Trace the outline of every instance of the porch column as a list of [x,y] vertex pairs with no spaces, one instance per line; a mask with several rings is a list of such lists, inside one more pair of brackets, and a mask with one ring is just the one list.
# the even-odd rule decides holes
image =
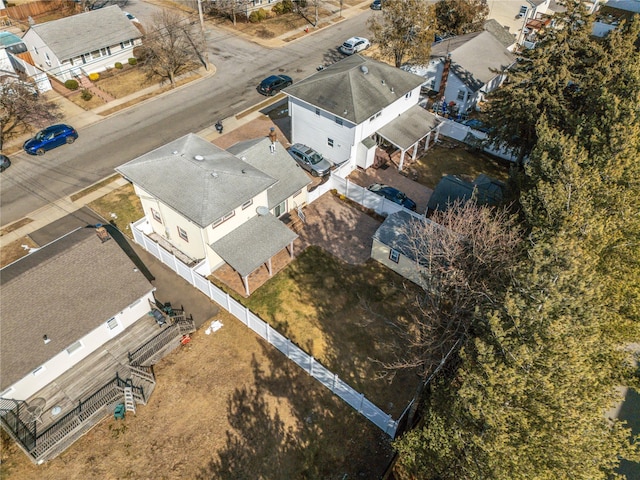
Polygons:
[[402,170],[403,166],[405,151],[404,149],[401,149],[401,156],[398,169],[400,171]]
[[266,266],[270,277],[272,276],[272,262],[271,257],[270,257],[267,262]]
[[429,145],[431,134],[431,130],[426,136],[424,152],[428,151]]
[[437,142],[439,139],[439,135],[441,124],[439,124],[436,128],[435,142]]
[[412,156],[415,161],[417,155],[418,145],[419,141],[414,144],[413,149]]
[[248,279],[248,275],[246,276],[242,276],[242,280],[245,288],[246,295],[249,296],[250,294],[249,284]]

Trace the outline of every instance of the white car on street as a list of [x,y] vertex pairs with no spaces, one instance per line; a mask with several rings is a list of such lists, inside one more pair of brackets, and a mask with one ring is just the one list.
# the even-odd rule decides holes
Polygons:
[[351,37],[342,44],[340,48],[341,52],[348,55],[354,54],[362,51],[370,47],[372,45],[368,39],[361,37]]

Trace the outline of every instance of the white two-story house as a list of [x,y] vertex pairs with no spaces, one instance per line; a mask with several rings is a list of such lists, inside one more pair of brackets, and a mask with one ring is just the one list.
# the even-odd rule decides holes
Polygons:
[[340,175],[346,175],[356,167],[367,168],[373,164],[377,145],[385,141],[397,146],[402,151],[402,159],[407,151],[416,153],[419,143],[425,140],[427,145],[432,131],[437,129],[439,124],[435,116],[418,105],[420,98],[420,88],[424,78],[361,55],[354,54],[285,89],[288,98],[292,143],[303,143],[318,151],[327,159],[337,165],[346,164],[340,171]]
[[107,68],[112,68],[116,62],[125,63],[132,57],[134,47],[142,43],[142,33],[117,5],[103,8],[40,24],[32,25],[22,38],[27,47],[35,65],[43,71],[63,82],[74,77],[103,71]]
[[444,111],[452,109],[459,113],[465,113],[474,108],[483,101],[486,95],[499,87],[505,81],[507,69],[516,62],[516,57],[490,31],[481,31],[448,38],[433,45],[428,65],[407,65],[402,68],[423,77],[424,86],[438,93],[440,103],[448,106]]
[[115,169],[132,183],[141,201],[147,222],[147,234],[161,243],[166,242],[186,256],[188,261],[194,264],[201,262],[200,268],[208,274],[226,263],[240,275],[249,296],[248,276],[264,264],[271,274],[271,258],[286,247],[293,257],[293,241],[298,237],[278,218],[291,211],[306,204],[309,177],[293,160],[279,142],[273,142],[266,137],[238,144],[225,151],[194,134],[188,134]]

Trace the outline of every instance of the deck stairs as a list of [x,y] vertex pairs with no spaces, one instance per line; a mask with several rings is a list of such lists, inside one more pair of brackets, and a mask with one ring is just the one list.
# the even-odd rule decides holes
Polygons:
[[125,409],[127,412],[131,412],[135,415],[136,411],[135,402],[132,389],[131,387],[124,387],[123,391],[124,395],[124,401]]

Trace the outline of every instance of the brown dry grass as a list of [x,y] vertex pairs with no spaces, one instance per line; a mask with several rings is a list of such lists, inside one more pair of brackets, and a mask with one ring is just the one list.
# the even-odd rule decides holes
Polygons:
[[91,110],[105,104],[104,100],[98,96],[94,94],[90,100],[84,100],[82,97],[82,93],[83,92],[79,91],[66,97],[71,101],[82,108],[86,110]]
[[26,236],[20,239],[3,246],[0,250],[0,269],[27,255],[30,248],[35,248],[40,247],[28,236]]
[[99,79],[97,84],[100,88],[108,93],[115,98],[122,98],[133,93],[135,93],[145,88],[158,84],[160,80],[159,78],[147,78],[146,73],[138,66],[126,68],[119,72],[115,71],[111,71],[111,75],[107,77],[106,76]]
[[56,459],[37,467],[11,442],[2,449],[2,478],[7,480],[48,479],[211,479],[234,480],[244,478],[294,479],[305,478],[341,479],[346,478],[379,478],[390,458],[389,440],[383,433],[228,314],[223,312],[216,316],[225,326],[208,336],[201,330],[192,335],[192,343],[174,352],[156,365],[157,385],[148,405],[139,407],[135,416],[129,414],[123,422],[107,418]]
[[11,224],[5,227],[0,230],[0,236],[2,236],[18,229],[32,222],[33,220],[29,218],[24,218]]
[[[90,203],[88,206],[103,218],[107,219],[122,232],[130,238],[133,238],[130,228],[130,223],[138,220],[144,216],[144,212],[139,197],[135,194],[134,189],[132,184],[127,184]],[[112,215],[115,214],[115,219]]]
[[488,155],[478,151],[474,151],[466,148],[465,144],[448,139],[442,143],[430,148],[417,162],[410,166],[417,175],[416,181],[428,187],[433,189],[444,175],[457,175],[469,180],[474,180],[479,174],[483,173],[493,178],[504,181],[508,180],[510,163]]

